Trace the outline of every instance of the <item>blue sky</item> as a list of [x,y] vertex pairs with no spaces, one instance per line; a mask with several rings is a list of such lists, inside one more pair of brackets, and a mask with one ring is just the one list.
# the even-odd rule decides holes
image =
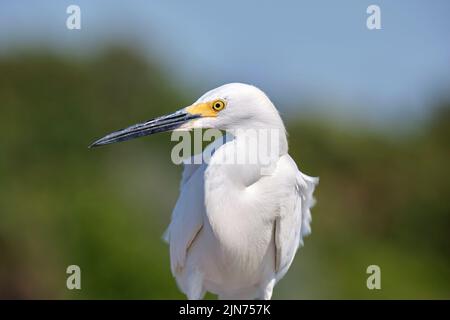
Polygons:
[[[332,116],[355,117],[369,120],[384,121],[419,118],[426,113],[430,99],[450,86],[450,1],[438,1],[413,0],[379,1],[351,0],[334,1],[330,0],[286,1],[251,0],[243,1],[171,0],[91,1],[0,1],[0,52],[29,47],[50,47],[66,52],[85,52],[115,42],[125,42],[142,49],[147,53],[158,57],[164,69],[173,74],[177,85],[200,95],[203,91],[224,83],[237,81],[256,84],[266,91],[281,108],[300,112],[313,101],[315,110]],[[66,8],[70,3],[80,5],[82,15],[82,30],[70,31],[65,28]],[[366,27],[366,8],[371,4],[380,5],[382,30],[369,31]]]

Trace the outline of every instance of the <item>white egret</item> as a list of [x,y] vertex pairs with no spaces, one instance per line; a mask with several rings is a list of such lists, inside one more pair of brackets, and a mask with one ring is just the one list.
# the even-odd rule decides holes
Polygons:
[[[165,235],[170,247],[171,270],[181,291],[190,299],[201,299],[206,291],[216,294],[223,299],[271,299],[274,286],[287,272],[299,247],[303,244],[303,237],[310,233],[311,214],[309,209],[314,205],[313,192],[319,180],[301,173],[288,153],[288,147],[284,124],[275,107],[266,95],[254,86],[232,82],[212,90],[198,99],[195,103],[172,114],[164,116],[114,132],[94,142],[91,146],[98,146],[127,140],[163,131],[176,130],[188,130],[196,128],[214,128],[232,132],[234,138],[216,147],[208,163],[185,165],[182,177],[180,194],[172,214],[172,220]],[[249,145],[237,143],[248,138],[245,129],[269,129],[279,130],[277,152],[270,159],[271,171],[265,174],[261,162],[251,163],[227,164],[220,161],[224,155],[234,155]]]

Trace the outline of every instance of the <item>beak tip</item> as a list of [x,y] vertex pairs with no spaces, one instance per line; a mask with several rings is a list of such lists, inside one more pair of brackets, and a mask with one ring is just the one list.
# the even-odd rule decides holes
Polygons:
[[98,147],[102,145],[99,141],[96,141],[92,143],[88,146],[88,149],[90,149]]

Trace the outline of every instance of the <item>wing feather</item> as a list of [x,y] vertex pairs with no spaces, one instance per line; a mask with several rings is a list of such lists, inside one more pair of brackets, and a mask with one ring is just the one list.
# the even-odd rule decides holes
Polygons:
[[190,247],[203,226],[203,220],[205,216],[204,195],[204,182],[203,178],[204,172],[204,165],[185,165],[181,187],[180,194],[172,214],[172,219],[170,224],[164,235],[164,239],[169,243],[170,249],[171,270],[174,275],[183,269],[187,252]]
[[287,186],[288,190],[286,196],[280,203],[279,214],[275,220],[275,242],[276,254],[275,269],[278,279],[284,276],[291,264],[298,248],[303,245],[303,238],[311,233],[311,214],[310,210],[314,203],[313,192],[318,182],[318,178],[311,177],[304,174],[299,171],[294,161],[288,156],[288,161],[281,162],[282,170],[282,175],[291,176],[295,176],[295,181],[293,181],[291,186]]

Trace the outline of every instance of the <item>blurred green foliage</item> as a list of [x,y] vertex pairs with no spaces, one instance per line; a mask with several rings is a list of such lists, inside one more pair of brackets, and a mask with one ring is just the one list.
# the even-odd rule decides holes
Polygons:
[[[200,92],[181,92],[158,66],[130,51],[119,48],[112,48],[92,58],[63,57],[44,52],[3,56],[0,62],[0,298],[128,298],[161,299],[182,298],[170,273],[168,247],[160,240],[177,197],[181,169],[170,162],[171,141],[168,133],[95,150],[86,149],[90,142],[108,132],[176,109],[192,101]],[[290,117],[287,122],[290,140],[290,152],[303,171],[322,178],[316,194],[318,202],[313,211],[313,233],[305,242],[288,274],[275,289],[274,298],[450,298],[450,231],[449,103],[442,103],[422,128],[403,135],[387,134],[353,126],[346,128],[328,122]],[[366,288],[366,267],[372,264],[380,265],[382,272],[382,290],[372,292]],[[78,264],[82,271],[82,290],[66,290],[66,266]]]

